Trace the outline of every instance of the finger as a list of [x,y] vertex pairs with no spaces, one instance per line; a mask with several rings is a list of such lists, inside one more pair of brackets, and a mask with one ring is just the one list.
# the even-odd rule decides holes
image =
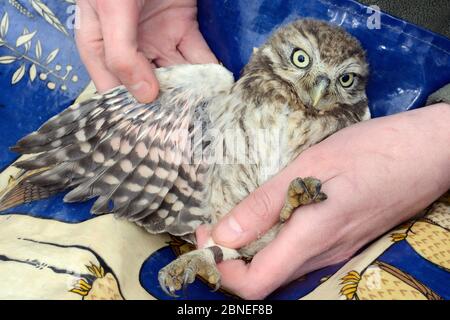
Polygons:
[[[249,267],[246,278],[249,283],[255,283],[259,285],[247,287],[246,295],[258,295],[265,296],[281,286],[307,273],[345,260],[354,252],[355,248],[345,240],[346,228],[339,228],[345,218],[345,211],[340,200],[336,197],[331,197],[325,202],[316,204],[312,206],[306,206],[297,210],[283,227],[279,234],[262,250],[254,257]],[[342,189],[342,184],[334,180],[331,184],[324,186],[324,191],[331,195],[339,193],[338,189]]]
[[279,192],[279,190],[287,190],[288,182],[278,178],[275,178],[254,191],[233,209],[217,224],[213,230],[213,238],[216,243],[233,248],[238,248],[243,246],[258,238],[258,236],[266,232],[277,220],[283,204],[284,196],[283,192]]
[[154,59],[154,63],[159,67],[167,67],[173,65],[185,64],[189,64],[189,61],[186,60],[180,52],[176,50],[173,50],[168,52],[162,53],[157,57],[159,58]]
[[213,230],[213,238],[216,243],[233,248],[239,248],[255,240],[263,234],[279,220],[279,216],[281,209],[284,204],[286,192],[290,183],[294,178],[301,177],[312,176],[312,169],[317,171],[316,177],[324,181],[332,171],[326,170],[320,165],[321,161],[318,157],[306,156],[306,151],[301,156],[296,159],[288,166],[253,192],[248,196],[225,216],[216,226]]
[[248,266],[237,262],[238,261],[226,262],[219,265],[219,269],[222,275],[222,285],[226,288],[246,299],[262,299],[284,284],[288,283],[296,276],[298,276],[298,270],[302,269],[304,262],[304,258],[293,248],[297,245],[289,239],[283,238],[283,240],[274,241],[256,255]]
[[[221,274],[221,282],[222,286],[228,290],[237,294],[245,298],[251,298],[251,292],[259,291],[258,285],[253,285],[247,281],[249,269],[247,264],[242,260],[230,260],[218,264],[218,268]],[[196,231],[197,248],[202,248],[210,237],[211,229],[209,225],[201,225]]]
[[98,91],[103,92],[121,84],[119,79],[113,75],[107,67],[105,61],[104,51],[100,23],[97,15],[94,9],[88,1],[77,1],[78,14],[76,15],[77,23],[76,21],[75,38],[80,56],[91,78],[94,82]]
[[[253,275],[254,269],[250,270],[249,265],[242,260],[232,260],[223,262],[218,265],[218,268],[221,274],[221,282],[224,288],[239,295],[244,298],[251,299],[259,299],[264,297],[271,292],[272,288],[276,288],[276,284],[267,286],[264,288],[260,286],[261,282],[258,278]],[[196,231],[197,246],[201,249],[210,237],[211,230],[209,225],[201,225]],[[264,277],[270,277],[275,276],[270,273],[266,273]],[[250,275],[253,280],[249,281]]]
[[[319,268],[342,261],[348,257],[348,245],[342,245],[340,240],[347,230],[337,231],[339,220],[344,219],[342,215],[342,205],[338,197],[330,197],[329,201],[299,208],[283,227],[278,235],[262,250],[256,255],[246,269],[235,269],[233,276],[228,277],[228,267],[224,266],[224,284],[245,297],[249,298],[263,298],[281,286],[306,273]],[[331,178],[332,183],[323,187],[325,192],[332,194],[336,194],[338,190],[342,188],[342,184]],[[336,230],[333,234],[328,230]],[[236,276],[237,271],[243,273]]]
[[189,63],[198,64],[214,63],[218,63],[217,59],[210,49],[203,36],[197,28],[191,30],[183,39],[179,45],[178,49],[184,57]]
[[198,248],[202,248],[206,243],[209,238],[210,238],[211,234],[211,229],[209,225],[202,225],[198,227],[196,231],[196,238],[197,246]]
[[284,263],[290,266],[294,265],[291,256],[286,260],[276,252],[272,257],[274,261],[277,260],[274,264],[262,264],[256,260],[256,255],[250,264],[247,264],[241,260],[225,261],[217,266],[221,274],[221,284],[227,289],[246,299],[262,299],[275,290],[289,279],[294,271],[283,268]]
[[137,1],[121,0],[97,0],[97,8],[100,20],[105,47],[105,51],[106,63],[108,67],[140,102],[147,103],[155,99],[158,93],[159,89],[157,80],[154,74],[150,63],[142,52],[138,51],[137,37],[137,33],[139,17],[139,7]]
[[245,299],[246,288],[245,280],[248,274],[249,265],[242,260],[228,260],[221,263],[217,265],[219,271],[221,275],[221,284],[225,289],[238,295]]

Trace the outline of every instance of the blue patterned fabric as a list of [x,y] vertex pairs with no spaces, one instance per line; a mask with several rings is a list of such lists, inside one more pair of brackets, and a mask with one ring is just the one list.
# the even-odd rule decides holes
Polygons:
[[[238,77],[241,69],[248,60],[254,47],[259,46],[276,27],[301,17],[310,17],[324,20],[340,25],[359,39],[366,50],[370,64],[371,75],[368,87],[369,104],[373,116],[380,117],[423,106],[428,95],[450,81],[450,40],[418,27],[385,14],[380,15],[380,29],[369,29],[367,25],[374,13],[358,3],[350,0],[231,0],[225,1],[199,0],[199,19],[201,30],[219,60]],[[0,169],[4,169],[16,159],[16,155],[8,150],[19,138],[34,130],[47,119],[70,105],[90,81],[80,60],[73,39],[73,28],[74,8],[73,1],[22,0],[18,1],[1,1],[0,6],[0,103]],[[409,271],[445,298],[450,298],[450,287],[441,284],[450,282],[449,273],[435,266],[430,266],[427,261],[417,262],[421,258],[413,254],[407,243],[394,246],[379,259]],[[14,208],[0,214],[15,212],[32,216],[72,223],[84,221],[91,218],[89,211],[91,203],[77,204],[63,204],[61,194],[51,198]],[[141,268],[141,285],[155,297],[166,298],[156,284],[156,273],[162,265],[174,258],[173,252],[167,247],[148,258]],[[335,272],[341,265],[323,269],[308,275],[305,281],[294,283],[274,293],[270,299],[297,299],[310,292],[320,284],[322,278]],[[208,287],[201,283],[196,282],[189,297],[218,299],[228,297],[220,293],[210,293]]]

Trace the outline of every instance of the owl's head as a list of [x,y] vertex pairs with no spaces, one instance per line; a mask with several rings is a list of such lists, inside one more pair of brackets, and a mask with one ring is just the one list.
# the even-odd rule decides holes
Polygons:
[[267,86],[264,90],[273,94],[277,94],[282,91],[287,91],[296,96],[303,106],[311,110],[323,112],[337,108],[343,108],[347,105],[355,106],[364,101],[367,109],[365,89],[366,82],[368,75],[368,65],[365,58],[365,53],[357,39],[356,39],[341,28],[321,21],[309,19],[305,20],[298,20],[277,30],[264,45],[254,52],[251,60],[244,70],[243,75],[249,75],[252,79],[254,74],[267,81]]

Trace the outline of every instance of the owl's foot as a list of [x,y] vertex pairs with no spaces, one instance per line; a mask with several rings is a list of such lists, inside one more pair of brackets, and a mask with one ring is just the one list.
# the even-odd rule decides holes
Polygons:
[[215,290],[219,289],[220,285],[220,274],[217,268],[214,256],[211,250],[203,249],[195,250],[182,255],[165,267],[160,270],[158,276],[159,283],[164,292],[171,296],[176,297],[175,292],[181,289],[185,289],[187,286],[195,281],[196,275],[199,275],[210,283],[215,286]]
[[283,222],[287,221],[290,217],[295,209],[303,205],[306,205],[323,201],[327,199],[326,193],[321,192],[322,184],[320,180],[312,177],[303,178],[297,178],[292,181],[289,186],[284,206],[281,211],[280,216],[280,221]]

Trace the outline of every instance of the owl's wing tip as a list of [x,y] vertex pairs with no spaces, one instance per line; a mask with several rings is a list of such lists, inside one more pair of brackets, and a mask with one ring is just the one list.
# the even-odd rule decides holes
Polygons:
[[9,150],[12,152],[19,153],[21,153],[22,149],[22,148],[17,145],[15,145],[10,147],[9,146]]

